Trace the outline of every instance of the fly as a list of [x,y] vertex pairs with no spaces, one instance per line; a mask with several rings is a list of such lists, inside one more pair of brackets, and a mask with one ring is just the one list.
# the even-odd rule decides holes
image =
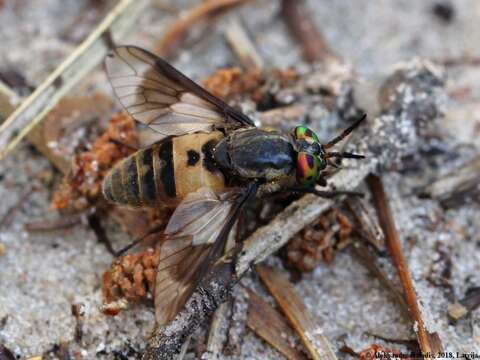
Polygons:
[[221,254],[230,231],[245,203],[252,198],[282,192],[296,192],[311,193],[325,197],[353,193],[316,190],[315,185],[327,185],[324,171],[334,158],[363,158],[362,155],[346,152],[330,152],[330,148],[343,139],[365,119],[365,115],[328,143],[321,144],[316,134],[306,126],[296,126],[290,134],[256,128],[251,119],[207,91],[160,58],[145,50],[134,46],[116,47],[105,61],[108,76],[117,98],[133,118],[151,129],[156,141],[152,145],[139,150],[116,165],[103,180],[103,194],[107,200],[124,206],[135,207],[152,207],[165,206],[176,208],[162,235],[155,291],[155,307],[157,324],[162,325],[171,321],[184,305],[212,264]]

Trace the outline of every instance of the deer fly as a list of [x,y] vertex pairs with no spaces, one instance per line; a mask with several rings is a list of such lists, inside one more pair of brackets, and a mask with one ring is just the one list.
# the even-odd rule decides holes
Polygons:
[[242,208],[249,199],[279,192],[304,192],[326,197],[352,192],[336,192],[317,190],[314,185],[326,185],[324,171],[334,158],[363,158],[362,155],[345,152],[328,152],[330,148],[345,137],[365,119],[365,115],[327,144],[321,144],[316,134],[306,126],[298,126],[289,134],[257,128],[251,119],[207,91],[160,58],[145,50],[134,46],[122,46],[114,49],[105,60],[107,74],[117,98],[134,119],[148,126],[155,135],[155,142],[121,161],[108,173],[103,182],[103,193],[106,199],[114,203],[131,207],[150,207],[167,206],[175,209],[162,235],[160,255],[155,291],[156,321],[160,325],[170,322],[184,305],[212,264],[222,253],[228,235]]

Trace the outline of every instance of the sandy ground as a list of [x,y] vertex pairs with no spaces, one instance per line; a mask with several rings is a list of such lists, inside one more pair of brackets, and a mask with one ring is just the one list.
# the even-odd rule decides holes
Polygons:
[[[154,318],[151,308],[138,307],[113,318],[106,317],[97,310],[101,303],[100,276],[113,259],[85,224],[53,233],[31,235],[24,231],[23,223],[49,216],[49,191],[43,188],[33,194],[15,215],[13,222],[0,230],[0,242],[6,250],[0,257],[0,341],[21,358],[44,354],[62,342],[68,342],[76,358],[121,358],[119,353],[134,358],[136,351],[144,347],[144,339],[153,328]],[[428,183],[434,174],[443,172],[479,153],[480,112],[476,102],[480,95],[480,67],[462,65],[448,68],[447,90],[452,95],[446,117],[439,122],[448,148],[456,151],[451,160],[441,157],[434,161],[446,164],[431,170],[426,161],[421,162],[426,171],[415,175],[394,173],[386,174],[385,179],[395,214],[402,214],[396,220],[429,328],[438,331],[446,350],[480,354],[480,309],[455,325],[449,324],[446,311],[449,300],[444,289],[432,286],[425,278],[430,268],[438,259],[438,248],[444,248],[452,257],[452,283],[455,296],[461,298],[469,287],[480,286],[480,205],[471,202],[446,211],[434,200],[421,200],[411,194],[416,186]],[[435,1],[395,0],[361,1],[311,1],[307,3],[313,17],[334,51],[354,67],[360,78],[374,79],[390,72],[395,63],[417,57],[438,59],[478,55],[480,3],[474,0],[453,1],[453,19],[449,23],[432,14]],[[337,351],[344,343],[358,351],[377,341],[366,333],[375,333],[389,338],[409,339],[413,337],[412,327],[379,283],[348,253],[341,253],[330,266],[322,265],[295,285],[308,307],[324,323],[324,332]],[[41,2],[7,0],[0,12],[0,70],[15,68],[34,86],[39,84],[101,17],[105,10],[93,11],[74,27],[73,36],[59,36],[70,30],[77,14],[88,7],[88,2],[51,0]],[[260,53],[269,66],[297,66],[300,62],[299,53],[278,16],[278,1],[260,0],[237,13],[250,32]],[[51,166],[24,145],[0,165],[0,216],[6,213],[32,184],[32,178]],[[235,60],[220,34],[228,19],[224,17],[217,26],[180,53],[176,65],[197,80],[220,67],[235,64]],[[153,6],[124,41],[151,48],[172,17]],[[247,330],[240,353],[231,359],[277,359],[281,356]],[[111,94],[100,67],[73,90],[73,94],[84,94],[94,88]],[[81,342],[74,342],[76,321],[71,310],[72,304],[79,305],[83,314],[83,336]],[[261,293],[266,294],[255,278],[246,281]],[[183,8],[192,1],[180,1],[175,5]]]

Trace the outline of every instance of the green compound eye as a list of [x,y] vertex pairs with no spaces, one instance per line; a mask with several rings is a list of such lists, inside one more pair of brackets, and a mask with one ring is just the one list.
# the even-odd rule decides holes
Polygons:
[[297,166],[296,175],[297,181],[300,185],[305,186],[314,186],[320,174],[320,161],[318,157],[304,152],[299,152],[297,156]]
[[294,135],[297,140],[302,139],[310,143],[315,142],[319,142],[319,140],[316,134],[306,126],[299,126],[294,129]]

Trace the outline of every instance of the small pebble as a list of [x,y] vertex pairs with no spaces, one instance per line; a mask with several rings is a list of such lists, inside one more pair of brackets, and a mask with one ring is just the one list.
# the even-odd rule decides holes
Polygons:
[[438,1],[433,5],[432,10],[433,13],[437,18],[445,23],[449,23],[453,21],[455,16],[455,9],[453,6],[453,4],[448,1]]

